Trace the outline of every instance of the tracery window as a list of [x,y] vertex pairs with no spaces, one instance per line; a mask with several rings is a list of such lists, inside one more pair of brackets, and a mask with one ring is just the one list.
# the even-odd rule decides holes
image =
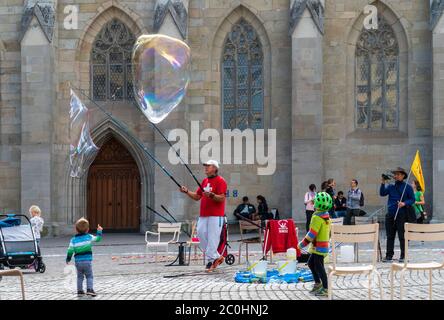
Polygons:
[[108,100],[131,100],[134,98],[133,91],[131,56],[134,43],[136,39],[127,26],[117,19],[113,19],[105,25],[97,36],[92,46],[91,59],[91,82],[93,99],[101,101]]
[[263,54],[262,45],[256,32],[252,26],[244,19],[240,19],[232,28],[226,39],[223,50],[222,65],[222,93],[223,125],[224,129],[238,129],[243,130],[247,128],[256,129],[260,129],[264,128],[264,95]]
[[363,29],[358,40],[356,50],[356,127],[360,129],[378,130],[395,129],[399,128],[399,48],[396,36],[391,26],[390,26],[381,15],[378,19],[378,30],[371,30]]

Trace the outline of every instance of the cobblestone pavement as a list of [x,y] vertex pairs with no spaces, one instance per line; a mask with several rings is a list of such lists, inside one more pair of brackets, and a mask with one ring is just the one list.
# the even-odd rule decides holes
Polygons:
[[[130,236],[112,235],[94,249],[95,289],[99,295],[94,299],[138,300],[145,299],[178,299],[243,300],[258,299],[262,300],[281,299],[301,300],[318,299],[308,293],[313,283],[285,284],[236,284],[233,279],[234,273],[247,266],[243,263],[231,266],[223,265],[217,274],[189,276],[176,278],[164,278],[164,276],[183,273],[198,272],[203,270],[202,260],[192,262],[192,267],[165,267],[161,260],[171,260],[174,255],[169,256],[159,253],[159,263],[153,263],[153,255],[146,255],[142,236]],[[43,275],[29,270],[25,270],[26,299],[79,299],[75,294],[75,275],[64,273],[64,266],[67,239],[44,239],[41,243],[47,270]],[[366,276],[348,276],[334,279],[334,299],[357,300],[368,299]],[[405,299],[428,299],[428,274],[421,272],[411,272],[406,275],[406,284]],[[21,295],[18,278],[4,277],[0,283],[0,300],[20,299]],[[410,251],[417,260],[444,259],[443,251],[439,248],[421,244]],[[444,270],[433,272],[434,290],[434,299],[444,299]],[[385,299],[389,299],[389,264],[378,264],[379,270],[382,274]],[[257,246],[250,255],[250,261],[260,259],[261,255]],[[369,256],[369,250],[364,247],[360,254],[360,260],[365,261]],[[396,278],[395,291],[395,298],[399,298],[399,273]],[[372,290],[374,299],[381,298],[375,285]],[[238,251],[234,243],[232,253]],[[273,261],[280,260],[276,256]]]

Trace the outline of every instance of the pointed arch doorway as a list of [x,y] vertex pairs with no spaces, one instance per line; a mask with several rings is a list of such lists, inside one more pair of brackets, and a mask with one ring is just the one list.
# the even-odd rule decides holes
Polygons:
[[107,231],[122,232],[139,232],[141,211],[140,205],[141,201],[141,181],[139,169],[136,162],[129,151],[115,138],[111,136],[103,145],[88,172],[87,189],[87,216],[90,222],[91,229],[95,229],[98,223]]

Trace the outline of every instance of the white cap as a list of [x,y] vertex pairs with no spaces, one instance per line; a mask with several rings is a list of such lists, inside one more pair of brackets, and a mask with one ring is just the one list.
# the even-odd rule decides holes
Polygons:
[[216,167],[218,170],[219,168],[219,162],[215,160],[209,160],[202,165],[207,166],[208,166],[212,165]]

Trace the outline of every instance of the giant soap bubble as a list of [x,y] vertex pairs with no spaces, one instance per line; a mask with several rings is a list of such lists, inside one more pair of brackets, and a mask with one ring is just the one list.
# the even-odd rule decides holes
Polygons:
[[89,167],[97,154],[99,149],[94,143],[91,137],[90,132],[89,124],[87,121],[83,126],[80,137],[78,145],[76,146],[71,145],[70,154],[71,176],[72,177],[78,178],[82,177]]
[[88,110],[86,107],[73,91],[71,89],[70,111],[69,116],[70,114],[70,145],[76,147],[78,144],[80,139],[84,124],[88,121]]
[[79,178],[84,174],[99,150],[93,141],[90,134],[89,119],[89,111],[86,107],[73,91],[71,89],[70,114],[70,173],[71,177]]
[[139,37],[135,45],[132,58],[135,96],[141,110],[150,121],[155,124],[159,123],[167,117],[170,112],[180,104],[186,93],[190,78],[190,48],[183,41],[164,35],[157,34],[153,35],[143,35]]

